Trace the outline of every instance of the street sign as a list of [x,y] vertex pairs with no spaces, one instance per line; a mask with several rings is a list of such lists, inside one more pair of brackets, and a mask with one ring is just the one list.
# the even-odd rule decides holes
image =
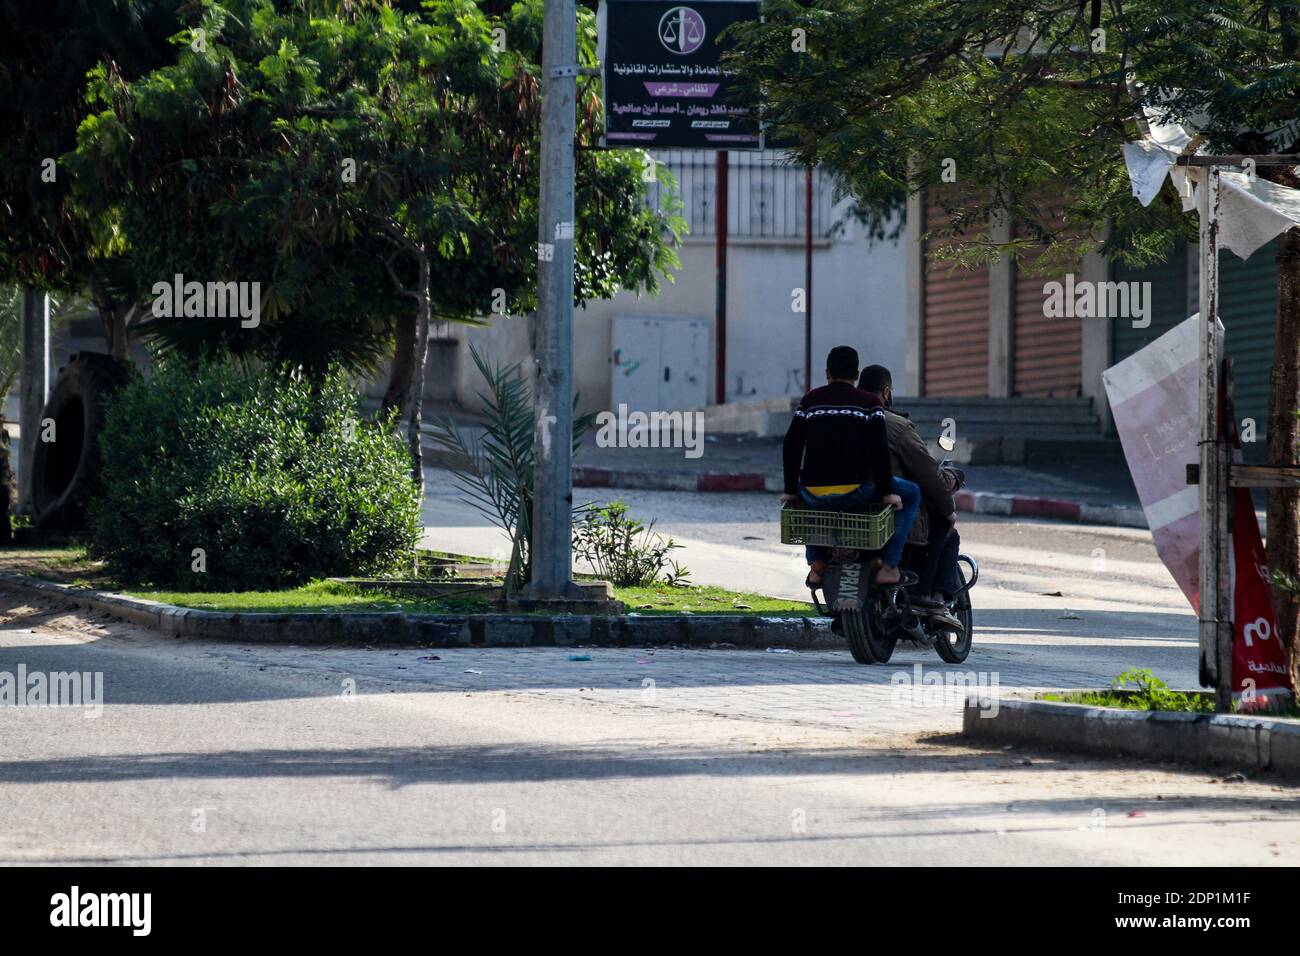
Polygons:
[[730,24],[758,18],[759,4],[750,0],[695,0],[687,5],[664,0],[603,0],[600,16],[601,57],[605,104],[605,145],[614,147],[721,149],[760,149],[762,142],[756,111],[734,101],[730,94],[734,84],[721,68],[721,56],[732,44],[717,40]]

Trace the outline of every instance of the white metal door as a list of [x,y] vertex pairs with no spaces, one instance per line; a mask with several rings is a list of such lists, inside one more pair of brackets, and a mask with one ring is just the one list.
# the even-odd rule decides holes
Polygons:
[[703,319],[682,318],[663,320],[660,356],[660,408],[666,411],[682,410],[703,407],[707,402],[707,355],[709,335],[709,324]]
[[659,408],[660,351],[662,334],[659,321],[655,318],[635,317],[615,317],[612,340],[613,346],[611,373],[611,408],[616,411],[620,405],[627,405],[630,410],[650,411]]

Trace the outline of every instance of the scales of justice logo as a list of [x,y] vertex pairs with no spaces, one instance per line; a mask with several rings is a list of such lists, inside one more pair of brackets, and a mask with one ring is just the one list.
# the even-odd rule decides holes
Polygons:
[[660,20],[658,28],[659,38],[664,47],[675,54],[686,55],[694,52],[702,46],[706,32],[703,17],[694,9],[684,6],[676,6],[667,11]]

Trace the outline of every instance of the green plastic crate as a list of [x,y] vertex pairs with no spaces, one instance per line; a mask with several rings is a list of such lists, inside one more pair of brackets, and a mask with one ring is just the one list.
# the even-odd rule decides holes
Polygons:
[[870,506],[868,511],[835,511],[786,506],[781,513],[781,542],[787,544],[819,545],[870,550],[881,550],[894,532],[893,509],[888,506]]

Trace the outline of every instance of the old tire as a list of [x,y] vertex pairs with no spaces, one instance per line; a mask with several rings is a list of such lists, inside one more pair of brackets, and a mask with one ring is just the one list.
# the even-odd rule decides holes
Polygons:
[[[41,433],[35,445],[32,473],[33,524],[40,529],[73,530],[84,527],[87,501],[97,488],[100,466],[99,439],[104,427],[106,400],[127,381],[129,366],[102,353],[75,353],[58,374],[42,415]],[[42,439],[53,421],[53,441]]]

